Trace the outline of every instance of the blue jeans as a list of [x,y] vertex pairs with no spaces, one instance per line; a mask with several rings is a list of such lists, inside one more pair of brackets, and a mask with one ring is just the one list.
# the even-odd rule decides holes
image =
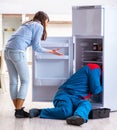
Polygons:
[[[28,87],[29,81],[29,72],[28,65],[25,52],[19,50],[9,49],[11,48],[6,48],[4,52],[4,55],[8,71],[9,75],[10,83],[10,93],[11,97],[13,100],[18,98],[21,99],[25,99],[25,98],[27,94]],[[18,82],[19,80],[17,79],[20,79],[20,85],[19,87]]]

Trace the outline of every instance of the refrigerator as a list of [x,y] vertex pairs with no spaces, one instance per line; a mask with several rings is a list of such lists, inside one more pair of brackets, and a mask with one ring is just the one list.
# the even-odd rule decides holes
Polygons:
[[32,68],[33,79],[32,100],[37,102],[42,101],[47,102],[52,100],[59,86],[65,82],[70,76],[83,66],[89,63],[96,63],[102,66],[103,70],[102,76],[102,80],[103,92],[100,94],[93,96],[89,99],[91,101],[94,108],[105,107],[109,108],[113,111],[117,110],[117,101],[116,103],[117,93],[116,81],[117,73],[117,57],[116,59],[117,47],[116,39],[117,31],[117,7],[112,6],[93,5],[95,6],[72,6],[72,36],[68,37],[50,37],[45,41],[41,43],[43,47],[51,49],[56,48],[60,48],[60,52],[62,52],[65,56],[58,56],[50,54],[39,53],[33,52],[33,70]]

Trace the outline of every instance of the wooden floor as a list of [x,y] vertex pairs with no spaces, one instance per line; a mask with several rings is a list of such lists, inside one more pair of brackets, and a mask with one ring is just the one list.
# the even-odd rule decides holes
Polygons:
[[[8,81],[7,79],[9,78],[6,78],[5,81],[6,89],[7,91],[3,93],[4,92],[0,92],[0,130],[117,130],[117,112],[111,112],[109,118],[101,119],[89,120],[88,123],[86,123],[81,126],[77,126],[67,125],[65,120],[61,120],[43,119],[37,118],[29,119],[31,118],[23,119],[16,119],[14,116],[14,108],[9,95]],[[52,103],[34,102],[32,102],[31,90],[32,90],[31,86],[31,82],[30,85],[28,95],[25,102],[24,106],[26,111],[29,111],[30,108],[39,108],[52,107]]]

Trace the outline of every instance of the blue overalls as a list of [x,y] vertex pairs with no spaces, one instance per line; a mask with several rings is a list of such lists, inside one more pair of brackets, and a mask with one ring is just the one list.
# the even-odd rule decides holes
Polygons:
[[41,113],[40,114],[40,118],[58,119],[65,119],[71,116],[79,116],[83,118],[87,121],[88,121],[88,115],[92,108],[92,106],[89,100],[86,99],[87,96],[91,94],[97,94],[101,92],[102,91],[102,87],[100,82],[100,78],[101,72],[100,67],[96,64],[88,64],[80,69],[67,80],[64,84],[60,86],[56,94],[55,95],[53,102],[54,106],[54,108],[50,108],[42,109]]

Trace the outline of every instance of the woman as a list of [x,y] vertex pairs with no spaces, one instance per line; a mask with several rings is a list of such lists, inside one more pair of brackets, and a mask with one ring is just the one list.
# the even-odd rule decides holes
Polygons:
[[[12,100],[15,107],[15,117],[18,118],[25,118],[29,116],[29,115],[30,114],[23,110],[25,108],[23,107],[22,107],[27,94],[28,87],[29,81],[29,73],[27,61],[26,56],[26,51],[29,46],[32,46],[32,48],[34,51],[46,53],[51,53],[57,55],[64,55],[60,53],[59,54],[58,49],[48,50],[50,49],[43,48],[41,47],[40,42],[41,40],[45,40],[47,36],[46,27],[49,21],[49,18],[47,14],[42,11],[38,11],[34,16],[32,20],[28,21],[20,26],[18,30],[14,33],[8,41],[5,48],[5,52],[4,54],[6,63],[8,70],[10,81],[10,95]],[[19,77],[21,84],[18,90],[18,77]]]

